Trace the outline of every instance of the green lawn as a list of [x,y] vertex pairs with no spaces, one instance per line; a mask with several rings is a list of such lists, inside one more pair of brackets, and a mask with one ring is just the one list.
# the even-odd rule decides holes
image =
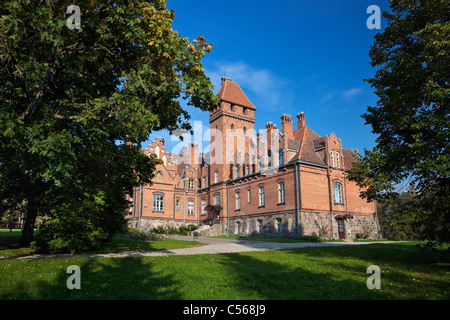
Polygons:
[[[95,251],[95,253],[131,252],[136,251],[144,251],[165,250],[190,247],[199,245],[203,245],[196,241],[185,241],[170,239],[166,239],[159,241],[143,241],[130,239],[122,235],[116,235],[111,242],[105,244],[102,249]],[[0,256],[24,256],[33,254],[33,250],[29,248],[20,248],[19,243],[21,232],[20,230],[14,230],[11,232],[8,230],[0,229]]]
[[[323,247],[230,254],[128,258],[76,258],[42,259],[33,261],[23,260],[0,260],[1,285],[0,290],[0,299],[213,299],[353,299],[449,299],[450,287],[450,258],[437,253],[418,251],[411,242],[390,244],[372,244],[356,246]],[[81,270],[81,290],[69,290],[66,286],[67,277],[66,268],[71,265],[78,265]],[[367,277],[366,270],[369,265],[378,265],[381,270],[381,290],[369,290],[366,285]]]

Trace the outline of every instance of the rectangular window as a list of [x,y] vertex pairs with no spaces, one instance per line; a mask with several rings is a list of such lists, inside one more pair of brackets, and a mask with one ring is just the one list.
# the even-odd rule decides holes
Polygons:
[[194,189],[194,179],[189,179],[189,186],[188,184],[189,189]]
[[279,200],[278,198],[279,203],[284,203],[285,201],[285,193],[284,182],[280,182],[278,185],[278,196]]
[[206,209],[207,204],[206,199],[202,199],[202,215],[206,215],[207,214]]
[[340,168],[340,161],[339,154],[340,153],[336,152],[336,164],[337,168]]
[[194,215],[194,200],[188,200],[188,215]]
[[251,190],[249,187],[248,192],[248,203],[251,203]]
[[180,209],[180,199],[176,199],[176,210],[179,211]]
[[279,165],[283,165],[284,163],[283,150],[280,150],[279,153]]
[[263,206],[265,205],[265,201],[264,186],[260,186],[262,187],[259,187],[259,206]]
[[220,205],[220,195],[215,195],[214,198],[214,205]]
[[237,192],[236,195],[236,210],[240,210],[240,192]]
[[335,165],[334,158],[334,154],[332,150],[330,153],[331,165],[331,167],[334,167]]
[[215,183],[217,183],[219,182],[219,174],[217,170],[215,173],[215,181],[214,179]]
[[153,211],[163,211],[164,209],[164,199],[163,195],[153,195]]
[[277,233],[281,233],[282,231],[282,220],[281,218],[277,218],[276,221],[276,231]]

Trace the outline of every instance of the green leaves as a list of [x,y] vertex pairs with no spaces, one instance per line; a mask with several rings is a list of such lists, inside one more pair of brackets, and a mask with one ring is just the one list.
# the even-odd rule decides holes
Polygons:
[[0,3],[0,87],[0,200],[20,206],[35,205],[42,215],[50,213],[54,217],[70,214],[86,219],[96,228],[103,227],[109,235],[121,222],[128,206],[125,196],[139,182],[150,183],[157,160],[143,155],[139,152],[140,145],[152,131],[190,127],[188,113],[182,109],[178,99],[183,96],[189,104],[204,110],[216,103],[210,80],[205,76],[201,60],[212,47],[204,38],[197,38],[192,44],[172,29],[174,12],[167,10],[165,1],[118,0],[112,5],[103,1],[79,1],[82,30],[71,30],[65,26],[69,1],[45,2],[7,0]]
[[[396,0],[391,2],[392,14],[384,13],[389,23],[384,32],[376,35],[374,44],[370,51],[373,66],[378,68],[374,77],[366,80],[371,84],[379,98],[377,105],[369,107],[363,117],[377,135],[377,147],[367,153],[351,171],[350,177],[366,188],[363,195],[369,199],[381,199],[396,193],[393,187],[408,179],[417,185],[419,195],[415,204],[432,216],[441,217],[442,211],[449,210],[450,196],[448,189],[450,182],[449,170],[450,164],[450,103],[449,99],[450,59],[450,5],[448,1],[438,0],[417,1],[411,0]],[[428,239],[435,239],[438,234],[428,231],[421,234]],[[450,230],[448,219],[438,218],[447,230]],[[448,232],[438,235],[448,240],[450,237]]]

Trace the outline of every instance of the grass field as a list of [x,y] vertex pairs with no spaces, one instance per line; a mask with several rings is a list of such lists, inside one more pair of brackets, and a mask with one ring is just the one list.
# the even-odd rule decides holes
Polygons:
[[[161,241],[142,241],[130,239],[122,235],[116,235],[111,242],[105,244],[103,248],[92,253],[132,252],[133,251],[145,251],[164,250],[189,247],[201,245],[201,243],[194,241],[185,241],[170,239],[165,239]],[[14,230],[11,232],[8,230],[0,229],[0,256],[23,256],[33,254],[33,250],[29,248],[20,248],[19,243],[21,232],[20,230]]]
[[[0,299],[153,299],[232,300],[249,299],[253,300],[302,299],[449,299],[450,289],[450,259],[438,253],[418,251],[413,243],[373,244],[357,246],[322,247],[233,254],[128,258],[69,258],[30,260],[0,260]],[[369,265],[378,265],[381,271],[381,290],[369,290],[366,285],[368,275],[366,271]],[[66,283],[69,276],[66,272],[69,265],[78,265],[81,271],[81,289],[68,290]]]

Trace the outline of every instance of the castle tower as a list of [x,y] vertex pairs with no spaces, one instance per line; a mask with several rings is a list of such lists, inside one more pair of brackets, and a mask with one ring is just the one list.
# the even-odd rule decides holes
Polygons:
[[240,88],[238,84],[225,77],[222,77],[221,88],[218,93],[219,104],[210,108],[209,118],[211,133],[211,158],[212,156],[211,171],[212,176],[218,170],[219,182],[225,181],[232,177],[231,171],[234,166],[241,164],[242,157],[238,158],[238,155],[244,155],[250,151],[249,142],[254,134],[255,113],[256,109]]

